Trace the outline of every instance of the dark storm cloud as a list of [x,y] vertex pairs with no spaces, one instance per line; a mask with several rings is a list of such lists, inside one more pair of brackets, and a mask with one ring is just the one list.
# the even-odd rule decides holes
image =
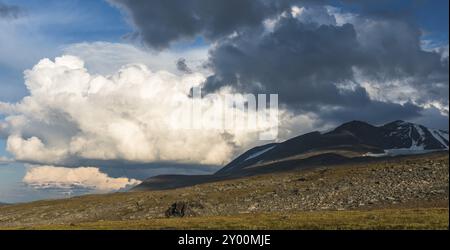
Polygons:
[[353,106],[328,110],[321,110],[321,119],[324,121],[333,121],[338,124],[353,120],[360,120],[368,122],[372,124],[381,124],[388,121],[401,120],[409,120],[420,116],[423,109],[411,103],[407,103],[403,105],[392,103],[388,103],[377,101],[373,101],[365,105]]
[[[171,42],[200,36],[214,42],[207,65],[214,73],[206,79],[204,90],[208,93],[214,92],[224,86],[232,86],[238,91],[252,93],[279,93],[279,102],[295,112],[314,111],[324,119],[331,121],[353,119],[365,117],[374,122],[401,118],[405,119],[420,115],[421,108],[411,103],[403,105],[371,100],[366,90],[361,86],[355,70],[366,80],[382,83],[395,81],[402,82],[420,90],[420,96],[415,98],[419,105],[437,101],[448,106],[448,58],[442,59],[440,52],[424,51],[421,46],[422,31],[414,21],[411,14],[413,5],[401,5],[397,8],[386,1],[358,1],[344,0],[338,6],[348,5],[359,12],[350,23],[338,26],[333,18],[322,5],[333,1],[307,1],[244,0],[210,1],[194,0],[150,1],[110,0],[128,13],[140,36],[145,44],[154,48],[167,48]],[[298,17],[292,15],[289,8],[294,4],[308,7],[307,12]],[[272,30],[268,31],[263,22],[274,17],[278,18]],[[333,107],[333,115],[324,111],[323,107]],[[178,67],[182,71],[188,67],[180,61]]]
[[400,20],[387,20],[383,21],[361,18],[360,24],[346,24],[342,26],[324,25],[303,22],[291,16],[286,16],[279,21],[273,32],[267,33],[253,31],[242,33],[233,38],[221,40],[210,53],[209,65],[215,73],[206,80],[206,91],[213,92],[223,86],[232,86],[241,91],[255,93],[278,93],[280,102],[295,110],[314,110],[323,105],[333,105],[339,107],[349,107],[348,112],[356,114],[351,110],[355,107],[378,110],[384,108],[387,112],[371,112],[367,115],[388,119],[392,118],[389,114],[404,112],[406,117],[412,111],[403,106],[385,105],[371,101],[365,89],[359,87],[339,89],[338,86],[343,83],[360,85],[353,69],[359,70],[366,79],[379,82],[404,81],[420,89],[422,96],[416,100],[426,103],[430,100],[437,100],[444,104],[448,104],[448,61],[441,61],[441,55],[436,52],[423,51],[420,44],[420,32],[418,28]]
[[8,5],[1,2],[0,3],[0,18],[16,18],[18,17],[20,13],[20,9],[18,6]]
[[377,77],[381,79],[392,78],[400,78],[408,76],[420,79],[421,81],[428,77],[438,77],[435,81],[448,81],[448,63],[442,62],[440,54],[437,52],[424,51],[421,47],[421,30],[416,26],[401,20],[391,20],[387,19],[383,20],[368,20],[361,19],[361,22],[357,26],[359,38],[359,42],[367,57],[367,65],[356,65],[365,70],[369,75]]
[[117,4],[130,13],[133,23],[137,26],[139,35],[142,36],[145,43],[152,47],[162,48],[168,46],[170,42],[185,38],[191,38],[196,35],[201,34],[208,38],[214,38],[228,34],[238,28],[245,26],[251,26],[259,24],[267,14],[268,9],[264,8],[263,4],[259,1],[247,0],[216,1],[188,0],[157,0],[153,1],[131,0],[110,0],[114,3]]
[[263,32],[248,32],[230,39],[222,40],[217,48],[211,51],[209,64],[215,73],[206,80],[205,91],[212,92],[225,85],[230,85],[242,91],[254,93],[262,92],[269,93],[278,93],[280,102],[299,107],[304,104],[327,104],[334,105],[347,103],[351,105],[369,102],[368,97],[363,89],[359,88],[353,91],[341,91],[335,85],[353,78],[352,66],[363,60],[353,25],[347,24],[341,27],[328,25],[318,26],[314,24],[305,24],[293,18],[283,18],[271,33],[263,34]]
[[[217,1],[199,0],[154,0],[150,1],[142,0],[110,0],[108,1],[126,11],[130,16],[132,23],[137,27],[137,33],[143,40],[146,45],[156,48],[163,48],[168,47],[170,43],[181,39],[192,38],[198,35],[210,40],[216,40],[237,31],[258,26],[268,17],[279,13],[289,7],[292,2],[296,2],[299,0],[221,0]],[[320,2],[308,0],[302,2]]]
[[366,59],[364,63],[354,65],[360,70],[367,79],[382,82],[397,81],[404,82],[420,91],[420,96],[416,96],[416,103],[425,104],[432,100],[448,106],[449,92],[449,84],[448,57],[442,58],[443,50],[429,51],[422,50],[421,41],[422,31],[414,22],[410,22],[406,19],[373,18],[369,19],[363,16],[358,18],[354,25],[357,31],[359,43],[362,50],[365,54]]

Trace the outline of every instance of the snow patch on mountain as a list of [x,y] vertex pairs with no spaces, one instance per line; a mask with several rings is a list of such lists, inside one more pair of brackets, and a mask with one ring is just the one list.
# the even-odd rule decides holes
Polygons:
[[257,152],[252,154],[245,159],[244,161],[246,161],[252,159],[261,155],[271,150],[277,146],[275,145],[272,146],[267,148],[266,148]]
[[387,152],[386,151],[383,153],[374,153],[370,152],[363,154],[363,156],[368,157],[382,157],[387,156]]
[[[412,141],[411,146],[409,149],[410,150],[417,150],[421,151],[425,149],[424,148],[423,142],[425,139],[425,134],[424,132],[419,125],[415,124],[411,124],[411,125],[409,128],[409,137],[411,140]],[[413,134],[413,128],[416,130],[419,135],[419,137],[416,141],[414,138],[412,132]]]
[[440,130],[430,129],[430,131],[434,138],[440,142],[446,149],[449,149],[448,140],[449,142],[449,137],[448,133],[445,132]]

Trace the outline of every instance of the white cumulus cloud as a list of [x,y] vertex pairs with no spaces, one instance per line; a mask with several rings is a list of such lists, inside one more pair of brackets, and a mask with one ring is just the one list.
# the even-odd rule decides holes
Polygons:
[[123,178],[110,178],[107,174],[100,172],[98,168],[92,167],[69,168],[50,166],[31,166],[23,179],[23,182],[35,188],[53,188],[64,189],[83,188],[103,192],[114,191],[137,185],[141,182],[135,179]]
[[[127,64],[111,75],[92,74],[87,70],[82,60],[73,56],[62,56],[53,60],[43,59],[30,70],[25,71],[25,84],[30,94],[17,103],[0,103],[0,112],[6,116],[0,123],[1,132],[7,139],[7,149],[17,160],[36,164],[72,166],[88,161],[118,161],[147,163],[154,162],[170,162],[220,165],[226,163],[243,150],[260,143],[258,137],[261,131],[267,129],[258,127],[225,131],[221,129],[214,129],[214,124],[219,125],[224,123],[222,117],[215,119],[215,115],[223,111],[224,106],[218,105],[220,97],[233,91],[229,89],[223,89],[219,95],[208,95],[198,103],[205,115],[200,121],[213,129],[178,129],[189,127],[190,120],[180,118],[192,109],[192,99],[188,95],[192,87],[200,85],[206,79],[202,73],[182,74],[178,75],[164,71],[153,71],[143,64]],[[280,110],[280,116],[293,116],[286,111]],[[289,119],[279,119],[286,123],[279,126],[290,126]],[[309,124],[313,121],[306,116],[301,119]],[[291,124],[296,128],[302,124]],[[266,126],[278,125],[270,123]]]

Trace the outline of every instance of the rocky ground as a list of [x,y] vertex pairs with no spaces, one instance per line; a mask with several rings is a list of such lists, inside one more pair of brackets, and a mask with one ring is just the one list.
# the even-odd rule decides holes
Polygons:
[[372,210],[390,208],[448,208],[449,186],[449,163],[448,152],[417,156],[401,157],[389,159],[381,159],[375,162],[360,163],[323,167],[306,170],[295,170],[283,173],[271,174],[218,182],[171,190],[122,193],[102,195],[90,195],[63,200],[41,201],[24,204],[1,206],[0,211],[0,227],[36,225],[68,225],[104,221],[119,221],[152,219],[170,217],[187,217],[218,216],[257,213],[292,213],[302,211]]

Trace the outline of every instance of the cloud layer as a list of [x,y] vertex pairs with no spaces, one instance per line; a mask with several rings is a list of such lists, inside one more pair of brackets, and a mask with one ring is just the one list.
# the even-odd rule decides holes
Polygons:
[[30,166],[30,167],[23,179],[23,182],[37,189],[70,189],[81,188],[91,190],[98,192],[104,192],[115,191],[134,186],[140,183],[138,180],[125,178],[110,178],[107,174],[100,172],[98,168],[92,167],[69,168],[50,166]]

